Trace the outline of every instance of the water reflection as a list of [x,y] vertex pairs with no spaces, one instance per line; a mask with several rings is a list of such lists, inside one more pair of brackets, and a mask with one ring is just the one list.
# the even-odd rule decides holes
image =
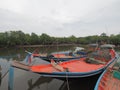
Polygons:
[[41,77],[39,78],[33,83],[33,79],[28,80],[28,86],[29,86],[28,90],[31,90],[36,87],[40,89],[40,85],[46,83],[47,85],[54,79],[45,77]]
[[2,69],[0,64],[0,87],[1,85],[2,79],[2,75],[1,71]]

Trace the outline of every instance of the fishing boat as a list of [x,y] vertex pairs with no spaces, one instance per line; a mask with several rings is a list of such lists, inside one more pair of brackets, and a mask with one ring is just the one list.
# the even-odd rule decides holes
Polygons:
[[48,77],[61,77],[65,78],[66,77],[71,78],[86,77],[98,74],[102,72],[113,62],[117,59],[117,54],[115,54],[115,56],[111,58],[108,58],[107,53],[106,55],[106,59],[104,56],[105,52],[104,54],[101,50],[101,55],[90,55],[93,57],[83,57],[79,59],[72,60],[63,62],[58,62],[56,63],[52,58],[51,63],[47,64],[28,65],[21,63],[17,61],[14,61],[10,64],[14,67],[19,68],[25,70],[31,71],[32,72],[37,73],[43,76]]
[[87,52],[81,51],[85,49],[81,47],[76,47],[74,51],[68,50],[70,51],[64,51],[51,53],[50,55],[38,53],[37,54],[34,50],[34,53],[31,53],[27,51],[27,53],[31,54],[33,58],[34,57],[41,58],[41,59],[49,61],[52,59],[56,61],[65,61],[69,60],[78,59],[82,57],[84,57],[88,54],[85,53]]
[[87,54],[79,54],[70,52],[69,54],[59,53],[52,54],[48,56],[48,59],[51,60],[52,59],[56,61],[66,61],[70,60],[77,59],[84,57],[86,57]]
[[115,62],[113,63],[102,73],[97,82],[95,86],[94,90],[120,90],[120,57],[117,61],[113,61]]

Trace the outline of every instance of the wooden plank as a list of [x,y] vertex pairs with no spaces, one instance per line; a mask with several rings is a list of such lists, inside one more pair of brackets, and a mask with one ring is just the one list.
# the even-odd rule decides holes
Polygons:
[[14,67],[26,70],[30,70],[30,66],[28,65],[26,65],[17,61],[13,61],[11,65]]
[[51,65],[56,69],[62,72],[66,71],[65,70],[63,67],[58,64],[53,61],[55,60],[51,60]]

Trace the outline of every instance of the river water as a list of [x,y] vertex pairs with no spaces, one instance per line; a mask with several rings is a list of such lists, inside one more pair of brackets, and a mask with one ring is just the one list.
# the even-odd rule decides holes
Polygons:
[[[96,82],[100,74],[90,77],[84,78],[75,78],[71,79],[63,78],[65,79],[61,78],[57,78],[43,77],[39,75],[41,74],[38,74],[22,70],[15,68],[14,69],[14,77],[13,75],[14,79],[9,82],[13,83],[13,90],[93,90]],[[9,61],[12,60],[14,59],[12,58],[13,59],[7,57],[7,58],[6,60],[5,55],[4,53],[4,57],[0,58],[0,65],[2,69],[0,72],[0,90],[10,90],[8,89],[9,73],[10,64]],[[22,53],[18,51],[20,50],[15,50],[15,52],[11,55],[15,56],[13,55],[19,55],[20,53],[22,57],[23,51],[22,54],[21,54]],[[49,63],[43,60],[40,60],[40,63]],[[21,59],[21,57],[17,57],[19,59]],[[5,54],[8,55],[8,54],[9,53]],[[14,57],[15,59],[17,58],[15,57]],[[68,84],[67,82],[68,80]]]

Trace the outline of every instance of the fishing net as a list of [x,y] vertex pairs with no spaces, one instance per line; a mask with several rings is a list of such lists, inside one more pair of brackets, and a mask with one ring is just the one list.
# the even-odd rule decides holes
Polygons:
[[85,61],[86,63],[95,64],[105,64],[105,62],[98,60],[97,60],[93,58],[86,58]]

